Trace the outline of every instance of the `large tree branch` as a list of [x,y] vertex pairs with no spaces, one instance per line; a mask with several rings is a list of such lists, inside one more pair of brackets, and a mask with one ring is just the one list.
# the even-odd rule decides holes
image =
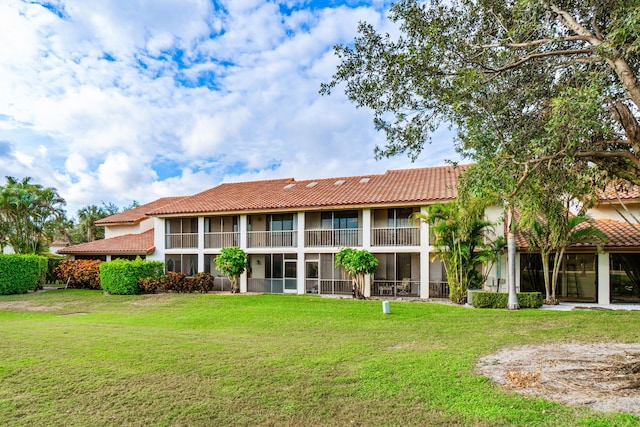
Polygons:
[[[619,52],[615,52],[614,56],[610,58],[606,58],[607,62],[612,68],[618,76],[622,83],[624,88],[628,95],[638,108],[640,108],[640,82],[626,60]],[[580,36],[584,37],[592,46],[597,47],[601,45],[604,41],[602,37],[597,35],[600,31],[597,26],[595,27],[596,35],[588,30],[575,19],[572,15],[556,6],[557,5],[551,3],[547,6],[558,15],[558,19],[568,28]]]
[[577,34],[585,38],[590,43],[594,46],[599,46],[603,42],[598,37],[587,29],[581,24],[569,13],[561,9],[553,3],[549,4],[550,9],[558,15],[558,19],[567,27],[573,31]]
[[497,69],[486,67],[492,73],[500,73],[511,69],[516,68],[524,63],[534,59],[539,58],[553,56],[563,56],[574,55],[589,54],[594,53],[590,47],[586,49],[574,49],[562,50],[546,52],[537,53],[528,55],[522,58],[515,62]]
[[627,105],[620,101],[616,101],[612,106],[610,110],[614,119],[623,126],[630,145],[631,145],[636,153],[640,153],[640,124]]
[[[640,159],[631,152],[618,150],[614,151],[602,151],[589,150],[585,151],[580,151],[571,154],[571,157],[578,158],[594,159],[617,158],[624,159],[629,161],[638,168],[640,168]],[[567,156],[568,154],[563,150],[562,150],[550,155],[537,157],[520,163],[524,164],[529,163],[543,163]]]
[[627,94],[636,107],[640,108],[640,82],[626,60],[622,56],[618,55],[611,59],[607,59],[608,62],[620,79]]
[[479,48],[488,49],[504,47],[513,48],[524,48],[532,46],[536,46],[550,43],[554,42],[577,41],[589,41],[587,37],[581,36],[569,36],[567,37],[562,37],[557,39],[549,38],[540,39],[534,40],[528,42],[514,43],[499,43],[478,45]]

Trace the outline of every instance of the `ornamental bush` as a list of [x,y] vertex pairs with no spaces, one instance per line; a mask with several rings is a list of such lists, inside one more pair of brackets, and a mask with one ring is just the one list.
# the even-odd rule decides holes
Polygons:
[[62,260],[55,269],[57,279],[64,283],[67,287],[77,289],[84,289],[97,290],[101,289],[100,280],[100,264],[103,262],[99,260]]
[[166,272],[168,273],[160,278],[159,289],[164,292],[184,292],[184,285],[186,278],[186,274],[178,272]]
[[45,257],[34,255],[20,254],[0,255],[0,295],[19,294],[36,290],[42,280],[46,276],[47,266],[47,261]]
[[193,291],[195,292],[206,293],[214,290],[214,277],[210,273],[206,272],[200,272],[195,275],[193,279]]
[[100,280],[103,290],[110,294],[117,295],[132,295],[138,293],[138,283],[140,279],[153,278],[157,278],[161,276],[164,270],[164,263],[159,261],[147,261],[137,258],[136,260],[130,261],[131,260],[118,259],[100,264]]
[[[507,308],[508,304],[508,293],[502,292],[474,292],[472,295],[472,305],[477,308]],[[523,292],[517,294],[520,308],[540,308],[543,303],[542,293],[538,292]]]

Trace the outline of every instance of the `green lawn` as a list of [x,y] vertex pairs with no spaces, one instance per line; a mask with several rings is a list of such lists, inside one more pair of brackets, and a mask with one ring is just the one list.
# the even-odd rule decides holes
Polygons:
[[61,290],[27,295],[0,297],[0,425],[136,425],[376,425],[471,425],[490,426],[513,425],[639,425],[639,418],[621,414],[606,414],[525,397],[493,387],[488,380],[472,373],[477,359],[504,346],[555,341],[633,341],[638,339],[640,312],[580,311],[571,312],[528,310],[478,310],[431,303],[391,303],[391,315],[382,315],[381,302],[328,299],[313,296],[178,294],[143,296],[106,296],[96,291]]

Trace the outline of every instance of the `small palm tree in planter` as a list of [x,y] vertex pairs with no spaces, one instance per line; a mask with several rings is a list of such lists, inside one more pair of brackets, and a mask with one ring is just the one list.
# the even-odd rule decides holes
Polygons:
[[231,293],[239,293],[238,282],[240,275],[244,273],[248,266],[248,255],[241,249],[235,246],[222,249],[220,254],[216,258],[216,269],[226,276],[228,276],[231,283]]

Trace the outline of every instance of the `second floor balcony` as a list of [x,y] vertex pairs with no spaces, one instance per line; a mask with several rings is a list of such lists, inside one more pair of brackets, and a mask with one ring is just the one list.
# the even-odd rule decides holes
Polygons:
[[362,246],[362,229],[358,228],[351,228],[347,229],[331,229],[309,230],[305,230],[305,247],[355,247]]
[[371,229],[371,246],[420,246],[420,227],[377,227]]
[[222,248],[234,246],[240,246],[240,232],[208,232],[204,234],[204,247],[208,249],[211,248]]
[[298,233],[294,230],[282,230],[280,231],[252,231],[247,233],[247,245],[249,248],[270,247],[297,247],[297,239]]
[[165,236],[165,245],[166,249],[193,248],[198,248],[198,233],[167,233]]

